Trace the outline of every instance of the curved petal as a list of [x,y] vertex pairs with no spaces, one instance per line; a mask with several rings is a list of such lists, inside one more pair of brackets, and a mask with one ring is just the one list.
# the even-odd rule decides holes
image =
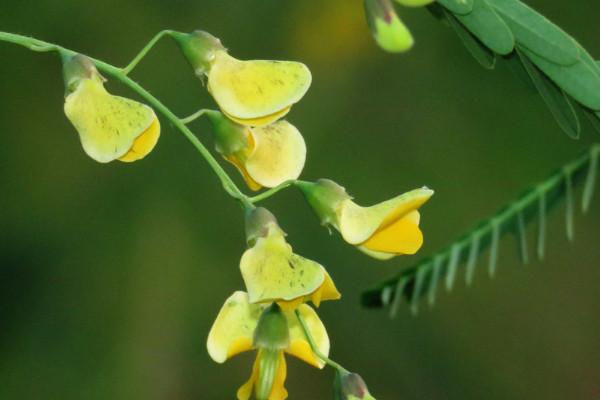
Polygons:
[[139,136],[135,139],[132,146],[126,154],[118,158],[120,161],[127,162],[132,162],[143,158],[155,147],[160,135],[160,124],[158,118],[155,116],[151,125]]
[[240,266],[243,278],[247,288],[250,303],[283,300],[292,300],[312,293],[319,288],[325,279],[323,267],[315,262],[304,258],[293,253],[290,246],[286,243],[282,233],[278,230],[271,230],[267,238],[259,238],[254,246],[245,252],[241,259]]
[[[288,325],[290,333],[290,349],[289,353],[314,366],[320,368],[324,368],[325,362],[316,356],[312,351],[301,326],[295,314],[291,312],[286,314],[288,321]],[[324,326],[314,309],[303,303],[298,309],[301,314],[316,345],[319,350],[323,355],[328,356],[330,348],[330,344],[328,336]]]
[[269,400],[282,400],[287,399],[288,395],[287,391],[284,386],[284,382],[286,378],[287,372],[286,362],[282,351],[280,351],[279,356],[279,361],[277,370],[271,391],[269,395]]
[[413,211],[407,216],[397,220],[384,228],[378,230],[361,245],[373,251],[401,254],[412,254],[416,253],[423,243],[423,235],[414,219],[409,216],[419,212]]
[[276,186],[287,180],[298,178],[304,166],[306,155],[306,146],[303,138],[299,131],[291,124],[286,121],[280,121],[263,127],[256,127],[251,130],[255,143],[254,150],[245,163],[245,167],[248,173],[254,181],[263,186],[271,188]]
[[261,314],[266,307],[259,304],[250,304],[248,300],[248,293],[237,291],[226,300],[210,331],[207,342],[207,347],[209,354],[214,361],[222,363],[234,355],[252,349],[253,333]]
[[233,116],[222,110],[225,115],[232,120],[240,124],[248,126],[257,127],[267,125],[271,123],[276,121],[286,115],[291,109],[291,105],[271,114],[259,117],[253,118],[240,118]]
[[230,116],[244,120],[250,120],[278,113],[300,100],[307,91],[312,79],[309,69],[302,63],[286,61],[240,61],[230,56],[224,51],[215,51],[214,56],[214,62],[208,75],[208,88],[221,109]]
[[[136,138],[146,131],[157,120],[154,112],[150,107],[132,100],[116,96],[110,95],[98,81],[91,79],[82,79],[75,91],[66,97],[64,108],[65,114],[79,133],[82,145],[86,153],[95,160],[103,163],[108,162],[123,156],[131,149]],[[156,136],[155,128],[150,128],[154,132],[151,136]],[[146,150],[148,146],[143,146]]]
[[237,392],[237,396],[238,400],[247,400],[251,397],[253,388],[259,376],[259,372],[261,352],[259,351],[254,363],[253,362],[253,367],[251,377],[239,388]]
[[432,196],[433,191],[426,188],[421,188],[408,192],[389,200],[370,207],[360,207],[350,200],[345,200],[339,212],[338,225],[340,231],[345,240],[351,244],[361,244],[371,237],[376,231],[384,229],[395,222],[418,208]]

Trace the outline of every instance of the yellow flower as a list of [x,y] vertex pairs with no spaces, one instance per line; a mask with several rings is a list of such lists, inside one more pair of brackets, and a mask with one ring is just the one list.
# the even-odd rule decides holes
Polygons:
[[379,46],[383,49],[390,52],[403,52],[408,50],[413,46],[414,41],[409,31],[399,18],[389,0],[365,0],[364,3],[366,17],[370,31]]
[[275,187],[285,181],[298,178],[304,166],[306,155],[306,147],[303,137],[293,125],[286,121],[280,121],[261,127],[252,128],[232,121],[219,112],[211,111],[206,113],[215,135],[217,151],[221,153],[225,159],[235,165],[242,175],[250,189],[257,190],[263,187]]
[[[313,353],[294,312],[283,312],[276,307],[269,307],[265,304],[252,304],[246,292],[237,291],[226,300],[210,331],[207,342],[208,353],[215,362],[222,363],[235,355],[258,347],[258,352],[251,377],[237,392],[238,400],[248,400],[254,387],[257,398],[263,400],[282,400],[288,396],[283,384],[286,376],[286,366],[283,353],[287,352],[318,368],[323,368],[324,362]],[[298,308],[320,352],[327,356],[329,352],[329,339],[322,323],[313,309],[306,305],[302,305]]]
[[421,246],[423,242],[423,236],[419,228],[420,215],[417,209],[431,197],[434,192],[427,188],[416,189],[381,203],[368,207],[364,207],[357,205],[341,186],[330,180],[322,179],[315,183],[299,182],[297,184],[313,209],[322,220],[323,224],[329,224],[335,227],[347,242],[354,245],[364,253],[375,258],[385,260],[401,254],[414,254]]
[[263,208],[257,208],[248,214],[246,223],[248,240],[252,247],[244,253],[240,262],[240,268],[249,296],[250,302],[254,303],[275,302],[285,311],[293,310],[306,301],[312,301],[317,308],[322,300],[335,300],[341,297],[325,268],[317,263],[293,253],[290,245],[286,243],[283,233],[270,212]]
[[154,112],[150,107],[132,100],[112,95],[105,90],[102,82],[102,78],[92,63],[84,56],[77,55],[65,61],[65,78],[68,94],[65,99],[64,110],[66,115],[78,132],[85,152],[96,161],[104,163],[117,159],[121,161],[131,162],[145,157],[154,147],[160,135],[160,124]]
[[199,77],[207,76],[208,80],[207,88],[225,115],[233,120],[242,124],[252,126],[262,126],[273,122],[285,115],[293,104],[299,101],[309,88],[312,79],[309,69],[303,64],[298,62],[257,60],[243,61],[231,57],[218,39],[205,32],[197,31],[189,35],[177,33],[171,35],[181,47],[184,54]]

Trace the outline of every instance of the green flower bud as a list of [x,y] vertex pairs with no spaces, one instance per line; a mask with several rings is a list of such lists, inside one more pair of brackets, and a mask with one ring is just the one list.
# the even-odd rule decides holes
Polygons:
[[360,375],[346,371],[341,371],[337,370],[334,380],[334,392],[336,400],[376,400],[369,392],[365,382]]
[[101,83],[106,80],[100,75],[92,61],[87,57],[81,54],[77,54],[73,56],[69,56],[63,55],[63,77],[65,85],[65,97],[76,90],[79,84],[80,80],[84,78],[89,79],[93,79]]
[[277,303],[273,302],[269,308],[264,310],[258,322],[254,332],[253,342],[253,346],[272,351],[289,350],[290,341],[289,336],[289,330],[287,320],[285,315]]
[[398,17],[390,1],[388,0],[364,0],[365,13],[368,25],[374,39],[381,48],[389,52],[404,52],[410,49],[414,43],[412,36],[407,28]]
[[175,32],[171,33],[171,36],[180,47],[184,55],[194,70],[195,74],[200,78],[211,69],[215,51],[220,50],[226,50],[219,39],[206,32],[197,30],[190,34]]
[[237,123],[228,118],[221,112],[209,110],[211,111],[204,112],[215,136],[215,146],[217,151],[226,157],[230,157],[234,153],[249,147],[248,136],[249,132],[249,128],[243,125]]
[[345,192],[347,191],[344,188],[333,181],[328,179],[319,179],[314,183],[310,182],[298,181],[295,184],[301,191],[316,214],[320,218],[323,225],[333,225],[337,227],[338,215],[338,211],[343,201],[353,198]]

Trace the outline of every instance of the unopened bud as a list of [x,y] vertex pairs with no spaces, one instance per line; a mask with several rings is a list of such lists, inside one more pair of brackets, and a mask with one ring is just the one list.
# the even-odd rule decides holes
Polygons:
[[414,43],[411,33],[398,17],[390,0],[364,0],[364,5],[367,22],[372,35],[379,46],[383,49],[389,52],[404,52],[410,49]]

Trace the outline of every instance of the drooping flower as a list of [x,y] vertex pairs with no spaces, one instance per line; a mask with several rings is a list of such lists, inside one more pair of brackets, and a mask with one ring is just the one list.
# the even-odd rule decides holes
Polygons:
[[296,179],[303,169],[306,157],[306,147],[303,137],[293,125],[286,121],[278,121],[268,125],[254,128],[239,124],[226,117],[221,112],[209,111],[206,113],[215,135],[217,151],[221,153],[225,159],[235,165],[242,175],[250,189],[258,190],[262,187],[274,187],[287,180]]
[[403,52],[408,50],[413,46],[414,42],[412,35],[407,28],[398,17],[390,0],[364,0],[365,14],[369,28],[377,44],[383,49],[389,52]]
[[247,240],[250,247],[243,255],[239,265],[249,296],[250,302],[255,303],[276,302],[285,311],[293,310],[306,301],[310,300],[318,307],[323,300],[335,300],[341,297],[325,268],[317,263],[293,253],[291,247],[285,240],[283,231],[278,226],[274,216],[267,210],[261,207],[248,212],[246,218],[246,230]]
[[160,135],[160,124],[152,108],[132,100],[109,94],[103,86],[103,79],[93,64],[87,57],[81,55],[65,58],[64,67],[64,75],[67,95],[65,100],[64,109],[66,115],[78,132],[85,152],[96,161],[104,163],[117,159],[121,161],[129,162],[138,160],[146,156],[154,147]]
[[231,57],[219,39],[203,31],[196,31],[191,34],[175,33],[171,35],[181,48],[185,56],[193,68],[197,76],[208,78],[207,87],[222,111],[230,118],[242,124],[252,126],[262,126],[273,122],[287,114],[292,105],[300,100],[309,88],[312,79],[309,69],[303,64],[298,62],[257,60],[243,61]]
[[[286,375],[286,366],[283,353],[287,352],[318,368],[323,368],[324,362],[313,353],[295,313],[281,311],[277,305],[257,304],[250,303],[248,293],[237,291],[226,300],[210,331],[207,342],[208,353],[214,361],[221,363],[237,354],[256,348],[258,351],[251,378],[237,391],[238,400],[248,400],[254,387],[257,400],[284,400],[288,395],[283,385]],[[298,308],[319,351],[326,356],[329,351],[329,339],[322,323],[313,309],[303,304]]]
[[347,242],[354,245],[361,251],[374,258],[385,260],[401,254],[414,254],[421,246],[423,242],[423,235],[419,228],[420,215],[417,209],[431,197],[434,192],[427,188],[416,189],[381,203],[368,207],[362,207],[354,203],[343,187],[328,179],[320,179],[316,183],[304,182],[297,182],[296,186],[300,189],[315,212],[321,218],[323,225],[331,225],[339,231]]

